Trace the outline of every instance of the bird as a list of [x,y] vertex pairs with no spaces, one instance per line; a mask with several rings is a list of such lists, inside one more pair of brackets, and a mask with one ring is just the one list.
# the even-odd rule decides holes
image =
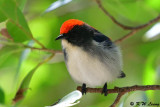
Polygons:
[[103,93],[106,97],[108,93],[107,84],[107,83],[112,81],[118,78],[123,78],[127,75],[122,71],[123,66],[121,50],[120,49],[115,43],[111,41],[111,39],[100,32],[93,27],[86,23],[80,20],[76,19],[69,19],[62,24],[60,30],[60,35],[54,40],[61,40],[61,43],[63,51],[65,63],[68,71],[72,78],[78,85],[82,85],[82,91],[81,89],[82,94],[86,94],[86,86],[93,87],[98,87],[103,86],[102,91],[102,95]]

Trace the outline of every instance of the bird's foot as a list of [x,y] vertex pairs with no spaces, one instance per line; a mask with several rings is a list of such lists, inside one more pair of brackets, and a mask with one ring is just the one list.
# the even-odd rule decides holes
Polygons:
[[107,83],[105,83],[103,89],[102,88],[102,93],[100,93],[105,95],[103,96],[107,96],[108,94]]
[[81,93],[82,91],[82,95],[86,94],[86,89],[87,91],[86,86],[86,85],[87,84],[83,83]]

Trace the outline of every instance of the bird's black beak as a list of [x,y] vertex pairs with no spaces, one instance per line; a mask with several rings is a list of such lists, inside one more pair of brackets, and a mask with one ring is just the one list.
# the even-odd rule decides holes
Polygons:
[[63,33],[62,35],[61,33],[55,40],[63,39],[64,37]]

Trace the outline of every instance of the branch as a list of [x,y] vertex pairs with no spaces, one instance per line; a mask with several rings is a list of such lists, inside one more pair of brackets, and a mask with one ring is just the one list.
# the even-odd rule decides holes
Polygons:
[[146,23],[146,24],[135,27],[135,29],[131,30],[129,33],[122,37],[116,40],[115,43],[121,42],[122,41],[133,35],[140,30],[158,21],[159,19],[160,21],[160,15],[157,16],[157,17],[153,19]]
[[155,22],[156,22],[160,19],[160,15],[157,17],[151,20],[145,24],[140,25],[135,27],[129,26],[125,26],[127,25],[122,24],[115,19],[103,6],[101,2],[101,0],[96,0],[97,3],[99,7],[111,20],[116,24],[122,28],[126,30],[130,30],[141,29],[150,25]]
[[[134,85],[136,86],[124,87],[120,87],[122,88],[116,87],[113,89],[108,89],[108,94],[114,93],[118,93],[118,95],[116,99],[112,105],[109,107],[115,107],[119,102],[121,97],[125,94],[132,91],[140,91],[155,90],[160,90],[160,85],[150,85],[142,86]],[[90,88],[88,87],[86,91],[88,93],[101,93],[102,92],[102,88]],[[83,89],[81,88],[83,87],[79,86],[78,85],[77,90],[81,91]]]
[[54,50],[45,48],[45,46],[39,42],[39,41],[34,38],[32,37],[34,36],[31,36],[34,41],[42,47],[40,48],[33,47],[26,45],[25,45],[21,43],[17,43],[13,41],[13,39],[9,34],[6,28],[2,28],[0,31],[0,35],[1,34],[4,36],[1,38],[5,37],[3,38],[9,40],[7,41],[1,41],[1,44],[11,45],[15,45],[20,46],[26,48],[30,48],[32,50],[38,50],[52,53],[62,53],[62,51]]
[[33,47],[26,45],[21,45],[25,48],[30,48],[32,50],[36,50],[48,52],[53,53],[61,53],[63,52],[59,50],[55,50],[44,48],[39,48]]
[[110,107],[116,107],[116,106],[119,102],[121,98],[125,93],[126,92],[121,92],[119,93],[118,93],[117,97],[114,102]]
[[101,2],[101,0],[96,0],[97,3],[99,7],[112,21],[116,24],[122,28],[126,30],[132,30],[130,32],[121,38],[115,41],[116,43],[119,42],[123,41],[124,40],[133,35],[140,30],[147,27],[148,26],[160,20],[160,15],[159,15],[155,18],[151,20],[144,24],[137,26],[133,27],[131,26],[127,26],[119,22],[106,10],[103,6]]
[[[33,37],[32,33],[25,30],[20,24],[15,22],[14,20],[10,19],[10,21],[20,28],[26,35],[30,36],[32,40],[33,40],[39,45],[43,48],[45,48],[45,46],[36,39]],[[8,32],[8,31],[7,30],[7,32]]]
[[33,40],[38,44],[44,49],[45,49],[45,46],[40,42],[32,36],[32,40]]
[[[117,43],[122,42],[122,41],[135,34],[138,30],[138,29],[134,30],[133,30],[129,32],[129,33],[118,39],[113,42]],[[139,28],[139,30],[140,30],[140,29]]]
[[101,0],[96,0],[96,2],[101,10],[110,18],[113,22],[119,26],[124,29],[129,29],[127,30],[133,29],[133,27],[124,25],[119,22],[106,10],[103,6],[101,2]]
[[37,50],[46,52],[55,53],[62,53],[62,51],[60,50],[56,50],[44,48],[30,47],[32,46],[25,45],[21,43],[17,43],[10,41],[1,41],[0,45],[1,44],[9,45],[13,46],[14,45],[19,46],[23,48],[28,48],[32,50]]

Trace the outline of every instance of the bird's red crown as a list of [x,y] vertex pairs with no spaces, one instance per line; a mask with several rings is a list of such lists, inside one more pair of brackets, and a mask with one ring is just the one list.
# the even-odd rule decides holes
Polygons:
[[71,19],[66,21],[62,24],[62,25],[60,29],[60,34],[68,33],[75,25],[83,25],[84,23],[85,22],[75,19]]

